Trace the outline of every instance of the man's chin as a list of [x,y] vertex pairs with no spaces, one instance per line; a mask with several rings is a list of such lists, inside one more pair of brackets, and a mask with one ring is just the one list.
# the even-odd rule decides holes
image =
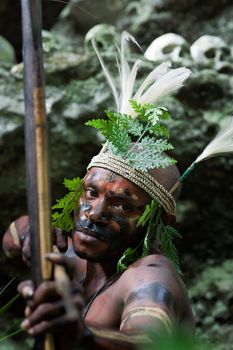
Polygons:
[[118,258],[114,259],[112,255],[111,256],[106,254],[102,254],[96,255],[88,254],[88,253],[77,250],[75,250],[75,254],[82,259],[84,259],[88,261],[96,263],[109,262],[111,261],[112,263],[115,259],[117,262]]

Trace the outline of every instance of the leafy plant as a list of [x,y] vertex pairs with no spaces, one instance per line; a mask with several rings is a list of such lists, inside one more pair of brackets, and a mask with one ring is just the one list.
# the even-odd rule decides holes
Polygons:
[[173,149],[173,147],[168,141],[169,134],[168,130],[163,122],[171,117],[170,116],[166,108],[156,106],[152,104],[146,104],[142,105],[135,101],[130,101],[132,107],[137,114],[137,117],[133,119],[128,115],[109,111],[105,111],[109,120],[101,119],[94,119],[87,122],[86,125],[92,126],[99,130],[106,140],[110,152],[117,156],[127,160],[132,167],[144,171],[154,168],[164,168],[175,163],[174,159],[164,154],[164,152]]
[[[22,332],[22,330],[19,326],[19,322],[16,324],[12,324],[10,328],[6,331],[4,333],[0,333],[0,342],[17,334],[21,332]],[[20,295],[17,293],[15,296],[10,299],[7,303],[0,307],[0,317],[2,318],[10,308],[12,306],[13,306],[19,297]],[[12,278],[9,282],[0,288],[0,296],[2,296],[7,290],[15,279],[16,278]]]
[[143,213],[140,217],[137,223],[137,227],[138,226],[144,227],[151,219],[151,216],[155,209],[157,205],[157,204],[153,199],[151,202],[147,204]]
[[175,238],[181,238],[180,233],[173,227],[169,225],[164,225],[161,214],[161,209],[153,199],[149,204],[147,204],[145,209],[143,213],[140,217],[138,221],[137,226],[143,226],[148,225],[146,235],[144,239],[142,256],[148,255],[150,251],[153,237],[155,234],[158,248],[171,260],[179,273],[182,273],[179,264],[179,260],[177,250],[173,242]]
[[162,221],[159,221],[161,222],[157,225],[156,234],[156,238],[158,245],[158,246],[166,256],[168,256],[175,266],[177,271],[181,273],[178,256],[177,250],[173,242],[174,238],[181,238],[181,236],[179,232],[173,227],[169,225],[164,225]]
[[117,266],[117,273],[123,272],[123,271],[127,269],[129,265],[136,261],[140,257],[138,249],[140,247],[141,243],[135,248],[132,248],[130,247],[125,250],[122,256],[119,260]]
[[70,192],[60,199],[58,199],[56,204],[51,209],[58,209],[58,211],[53,212],[52,217],[52,225],[55,227],[60,228],[67,232],[73,231],[73,213],[77,207],[78,201],[83,191],[83,180],[78,177],[71,179],[64,179],[64,185]]

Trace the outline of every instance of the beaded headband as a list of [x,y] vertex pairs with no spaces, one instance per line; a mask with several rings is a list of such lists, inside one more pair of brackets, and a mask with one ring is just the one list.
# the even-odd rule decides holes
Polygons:
[[175,214],[176,210],[176,204],[174,199],[172,195],[160,184],[149,174],[140,170],[132,168],[128,163],[127,160],[121,159],[121,158],[106,151],[101,151],[98,155],[93,157],[90,163],[87,168],[88,170],[92,167],[99,167],[107,169],[112,171],[131,181],[150,195],[153,199],[159,203],[166,213],[171,214]]

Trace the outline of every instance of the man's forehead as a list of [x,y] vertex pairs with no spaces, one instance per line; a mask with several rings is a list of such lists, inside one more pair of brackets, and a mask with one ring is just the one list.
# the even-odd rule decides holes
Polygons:
[[85,183],[94,185],[98,187],[104,186],[109,183],[110,188],[110,192],[113,188],[115,194],[123,195],[131,198],[137,200],[140,198],[145,200],[150,198],[150,196],[137,186],[130,181],[131,180],[126,179],[122,176],[117,174],[110,170],[102,168],[96,167],[92,167],[88,172],[85,177]]
[[130,181],[110,170],[102,168],[96,167],[92,167],[87,173],[84,179],[86,183],[87,182],[91,182],[100,184],[103,183],[113,183],[124,184],[127,188],[127,186],[131,186],[133,185],[131,181]]

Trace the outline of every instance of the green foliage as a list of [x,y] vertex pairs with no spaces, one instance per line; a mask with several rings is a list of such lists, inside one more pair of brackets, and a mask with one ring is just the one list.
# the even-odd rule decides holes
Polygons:
[[177,230],[173,227],[168,225],[164,225],[162,221],[161,214],[161,209],[153,199],[149,204],[147,204],[145,209],[138,221],[137,226],[143,226],[147,225],[147,232],[143,244],[143,251],[142,256],[145,256],[149,254],[151,248],[151,244],[152,240],[154,234],[156,234],[156,240],[158,247],[174,264],[179,274],[181,271],[179,266],[179,262],[177,250],[173,242],[176,237],[181,238],[181,236]]
[[1,287],[0,288],[0,296],[4,294],[4,293],[9,287],[15,279],[17,277],[13,277],[8,283]]
[[[143,227],[148,224],[147,234],[146,235],[143,241],[139,243],[139,245],[135,248],[127,248],[118,262],[117,268],[117,272],[122,272],[127,269],[128,266],[141,257],[145,256],[149,254],[150,246],[150,239],[152,235],[154,227],[160,216],[160,211],[158,207],[158,205],[153,199],[149,204],[147,204],[143,213],[140,217],[137,223],[137,226],[139,226]],[[154,219],[156,215],[156,219],[154,221]],[[141,248],[141,247],[143,243],[143,248]]]
[[152,245],[153,235],[155,235],[156,229],[157,226],[161,216],[161,209],[158,205],[158,203],[156,206],[156,202],[152,200],[150,207],[150,212],[148,212],[146,219],[146,221],[144,221],[144,226],[146,222],[148,223],[146,236],[145,236],[143,244],[143,249],[142,256],[146,256],[150,253]]
[[78,201],[83,191],[83,180],[78,177],[71,179],[64,179],[64,185],[70,192],[60,199],[58,199],[56,204],[51,208],[60,210],[53,212],[52,217],[52,225],[55,227],[60,228],[67,232],[73,231],[73,213],[77,206]]
[[174,160],[163,153],[174,148],[167,140],[169,136],[169,132],[163,122],[171,117],[170,116],[166,108],[157,106],[150,104],[146,104],[142,105],[135,101],[131,101],[132,107],[137,114],[137,117],[133,119],[127,115],[110,111],[106,112],[108,120],[100,119],[95,119],[87,122],[86,125],[92,126],[99,130],[106,139],[110,152],[122,158],[126,159],[133,168],[142,170],[143,171],[154,168],[164,168],[176,162]]
[[131,264],[139,258],[140,258],[138,251],[139,246],[135,247],[137,248],[127,248],[118,262],[117,267],[117,273],[122,272],[127,269],[130,264]]
[[7,311],[16,301],[19,297],[21,295],[17,294],[14,297],[3,306],[0,309],[0,317],[2,317]]
[[174,238],[181,238],[181,236],[179,232],[173,227],[169,225],[164,225],[162,221],[160,221],[160,222],[157,226],[156,233],[156,237],[158,244],[158,246],[165,255],[172,261],[176,268],[179,273],[181,272],[179,264],[179,262],[177,250],[173,242]]
[[130,164],[135,166],[138,169],[143,171],[148,169],[159,168],[164,168],[176,162],[171,158],[164,155],[163,152],[173,148],[172,145],[165,140],[160,139],[156,140],[153,138],[146,136],[141,141],[138,145],[138,153],[133,152],[129,152],[127,158]]
[[143,227],[150,221],[152,213],[153,213],[157,205],[157,203],[153,200],[148,204],[147,204],[143,213],[140,217],[137,223],[137,226],[141,226]]
[[[137,223],[137,226],[145,227],[147,224],[147,231],[144,240],[135,248],[128,248],[118,262],[117,269],[118,273],[124,271],[128,266],[139,258],[146,256],[150,253],[152,244],[153,236],[156,240],[158,247],[174,264],[177,271],[181,273],[179,265],[178,253],[173,241],[176,237],[181,238],[181,236],[177,230],[173,227],[168,225],[164,225],[162,221],[161,214],[161,209],[157,202],[153,200],[148,204],[147,204],[143,213],[140,217]],[[141,243],[143,243],[142,253],[141,251]]]
[[[19,326],[20,323],[18,322],[14,322],[9,326],[7,331],[1,332],[0,333],[0,342],[1,342],[13,336],[14,335],[19,333],[23,331],[22,330]],[[18,293],[13,297],[6,303],[2,306],[0,306],[0,318],[2,319],[3,317],[9,309],[13,306],[20,296]],[[0,296],[2,296],[8,289],[12,283],[15,279],[16,278],[12,278],[8,283],[0,288]]]
[[186,330],[179,329],[174,332],[174,333],[170,335],[165,332],[160,331],[159,333],[157,332],[151,332],[150,334],[151,342],[150,344],[146,344],[140,348],[143,350],[209,350],[213,350],[213,348],[208,346],[209,345],[202,342],[202,343],[197,339],[188,334]]

